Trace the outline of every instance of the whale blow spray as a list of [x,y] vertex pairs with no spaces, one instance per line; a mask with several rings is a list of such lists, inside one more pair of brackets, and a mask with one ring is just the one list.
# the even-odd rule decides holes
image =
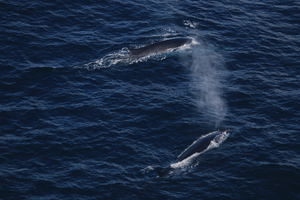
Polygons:
[[224,118],[226,116],[227,108],[226,104],[221,95],[222,83],[226,75],[226,71],[224,65],[224,61],[223,57],[211,48],[207,47],[201,43],[199,43],[193,47],[192,54],[192,63],[190,63],[192,74],[192,85],[191,83],[192,90],[195,96],[195,101],[196,105],[208,120],[209,123],[214,124],[216,128]]

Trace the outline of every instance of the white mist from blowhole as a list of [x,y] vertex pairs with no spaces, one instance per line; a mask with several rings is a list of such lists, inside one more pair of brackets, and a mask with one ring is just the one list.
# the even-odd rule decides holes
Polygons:
[[[184,58],[180,58],[187,64],[191,71],[191,90],[195,97],[194,103],[198,109],[203,115],[206,122],[210,125],[214,125],[216,129],[220,124],[226,115],[227,109],[226,103],[222,97],[222,90],[223,86],[222,84],[226,78],[226,71],[223,56],[215,50],[213,47],[206,44],[202,41],[197,40],[196,42],[194,39],[191,49],[190,55]],[[192,59],[188,61],[185,59]]]

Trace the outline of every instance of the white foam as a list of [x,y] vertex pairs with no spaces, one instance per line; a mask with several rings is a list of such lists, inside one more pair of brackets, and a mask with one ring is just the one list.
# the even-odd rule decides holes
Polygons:
[[144,174],[146,174],[154,170],[154,167],[152,166],[147,166],[146,168],[142,169],[141,168],[141,173]]
[[195,22],[188,20],[184,20],[183,23],[184,25],[189,27],[192,28],[196,28],[199,24]]

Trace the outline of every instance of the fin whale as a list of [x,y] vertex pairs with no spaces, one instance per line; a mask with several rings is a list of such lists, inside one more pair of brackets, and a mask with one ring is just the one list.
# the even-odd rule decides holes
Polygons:
[[[182,161],[187,158],[188,158],[194,154],[204,152],[210,146],[211,142],[212,141],[213,141],[218,144],[222,143],[224,140],[224,136],[226,137],[230,132],[230,130],[221,131],[219,130],[214,132],[213,132],[203,136],[198,139],[184,151],[176,158],[175,163]],[[171,167],[171,164],[170,166],[164,169],[163,171],[159,172],[158,173],[158,177],[162,177],[170,173],[170,172],[175,169]]]
[[172,39],[166,40],[159,42],[143,47],[135,49],[129,48],[128,48],[130,51],[130,56],[135,57],[142,57],[150,54],[163,52],[169,49],[177,48],[186,44],[188,44],[192,42],[192,39],[190,38],[174,38],[176,39]]

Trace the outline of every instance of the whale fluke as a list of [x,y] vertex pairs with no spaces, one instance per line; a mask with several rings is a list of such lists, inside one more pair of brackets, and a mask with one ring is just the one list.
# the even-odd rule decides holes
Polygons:
[[160,172],[158,172],[158,176],[161,177],[162,177],[168,174],[173,170],[175,169],[170,166],[168,167],[162,171]]

